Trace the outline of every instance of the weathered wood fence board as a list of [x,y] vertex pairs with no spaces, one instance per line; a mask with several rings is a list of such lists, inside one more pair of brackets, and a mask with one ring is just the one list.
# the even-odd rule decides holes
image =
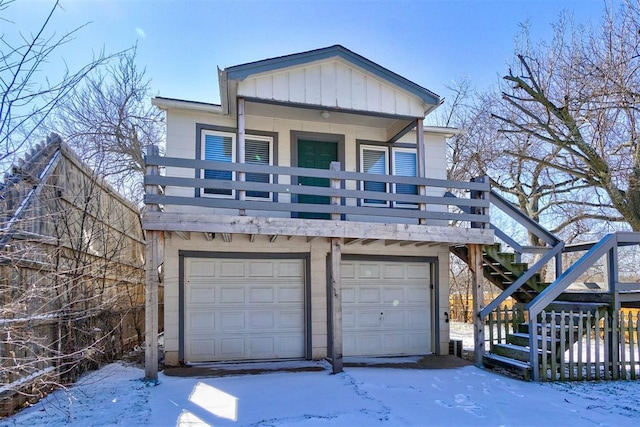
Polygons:
[[[637,380],[640,375],[640,311],[610,313],[604,308],[593,312],[578,311],[542,312],[538,317],[538,332],[540,340],[538,346],[541,381],[548,381]],[[517,308],[499,308],[486,318],[489,331],[487,349],[491,345],[508,343],[514,333],[525,327],[527,313]]]

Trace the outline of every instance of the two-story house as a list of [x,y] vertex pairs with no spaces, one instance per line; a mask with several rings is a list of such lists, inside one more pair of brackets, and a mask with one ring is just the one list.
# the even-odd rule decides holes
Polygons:
[[[446,174],[446,139],[455,130],[424,126],[423,119],[443,102],[438,95],[340,45],[219,69],[221,105],[158,97],[152,103],[166,112],[167,133],[166,156],[148,155],[146,213],[142,223],[148,234],[147,258],[149,292],[153,292],[157,268],[162,263],[164,280],[165,362],[169,365],[198,362],[329,358],[336,373],[342,369],[342,357],[448,354],[449,247],[455,245],[478,246],[493,242],[493,231],[487,228],[486,201],[487,184],[448,181]],[[452,189],[467,191],[467,198],[444,197]]]

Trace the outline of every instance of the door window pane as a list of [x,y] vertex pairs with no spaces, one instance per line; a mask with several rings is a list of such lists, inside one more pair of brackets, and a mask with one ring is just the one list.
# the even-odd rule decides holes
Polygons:
[[[246,139],[245,144],[245,163],[250,164],[254,164],[271,165],[271,141],[264,139]],[[269,183],[271,175],[264,173],[247,173],[245,178],[247,182]],[[246,195],[249,197],[268,198],[270,197],[269,192],[259,191],[247,191]]]
[[[415,151],[404,151],[396,150],[394,153],[394,175],[400,176],[417,177],[417,156]],[[395,189],[396,193],[401,194],[406,194],[417,195],[418,193],[416,185],[408,184],[396,184]]]

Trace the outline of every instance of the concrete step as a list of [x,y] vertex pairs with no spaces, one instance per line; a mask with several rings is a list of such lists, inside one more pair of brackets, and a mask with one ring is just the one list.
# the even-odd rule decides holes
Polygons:
[[521,377],[526,381],[530,380],[532,370],[529,364],[521,361],[491,353],[483,355],[483,363],[485,367],[492,368],[500,368],[517,375]]

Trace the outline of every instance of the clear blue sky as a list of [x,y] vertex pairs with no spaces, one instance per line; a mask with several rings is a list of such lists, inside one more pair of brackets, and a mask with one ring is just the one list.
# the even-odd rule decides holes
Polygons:
[[[496,82],[513,56],[514,39],[522,22],[529,21],[534,39],[551,38],[551,25],[564,9],[572,14],[577,22],[599,21],[604,9],[604,0],[337,0],[250,0],[244,1],[198,0],[61,0],[62,9],[54,15],[48,35],[54,31],[59,35],[87,23],[74,40],[52,57],[47,70],[38,76],[55,75],[54,67],[59,70],[63,59],[72,70],[83,64],[99,51],[114,52],[138,43],[138,65],[145,68],[155,95],[218,103],[217,68],[339,44],[445,97],[449,95],[445,87],[461,76],[469,76],[480,90]],[[15,34],[18,29],[24,33],[34,32],[54,2],[50,0],[18,0],[0,14],[0,33]],[[619,0],[605,0],[609,3],[619,4]]]

